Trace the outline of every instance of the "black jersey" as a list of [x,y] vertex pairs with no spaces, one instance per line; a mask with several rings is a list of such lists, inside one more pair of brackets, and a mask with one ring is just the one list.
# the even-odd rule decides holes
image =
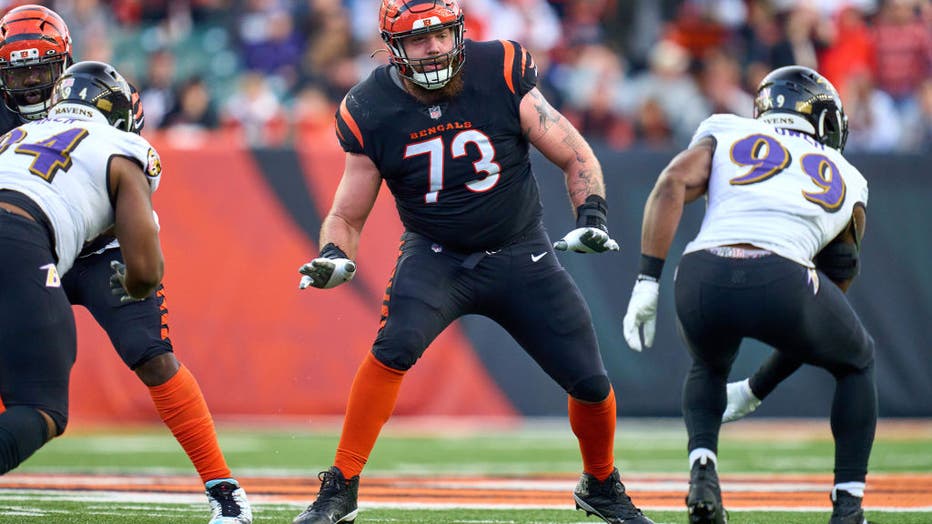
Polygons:
[[0,102],[0,135],[5,134],[11,130],[23,124],[24,122],[19,115],[8,108],[5,103]]
[[463,90],[455,97],[433,105],[425,105],[403,90],[393,79],[390,65],[379,67],[365,80],[353,87],[343,100],[336,114],[337,134],[344,151],[371,157],[394,196],[401,220],[406,228],[453,249],[464,251],[492,250],[507,245],[540,223],[542,211],[538,187],[529,162],[529,144],[520,127],[519,105],[523,96],[536,85],[537,71],[530,54],[519,44],[509,41],[476,42],[467,40],[465,44],[465,63],[461,72],[464,82]]

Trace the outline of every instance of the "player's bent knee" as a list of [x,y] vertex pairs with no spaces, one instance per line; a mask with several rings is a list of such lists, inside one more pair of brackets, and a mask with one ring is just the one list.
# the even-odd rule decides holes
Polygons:
[[19,465],[43,445],[51,437],[49,432],[51,419],[41,411],[31,407],[21,406],[9,406],[0,418],[0,474],[3,474]]
[[153,387],[164,384],[176,374],[180,368],[180,364],[173,353],[163,353],[147,360],[134,369],[135,373],[146,386]]
[[426,338],[420,331],[412,329],[399,329],[388,333],[384,332],[380,334],[373,347],[372,353],[379,362],[393,369],[406,371],[412,367],[423,353],[426,348]]
[[68,420],[66,415],[53,416],[48,412],[41,409],[35,410],[40,414],[45,422],[47,430],[46,433],[46,441],[61,435],[66,429]]
[[596,375],[584,379],[578,382],[566,392],[571,396],[579,401],[595,403],[600,402],[606,399],[610,393],[611,387],[610,381],[606,375]]

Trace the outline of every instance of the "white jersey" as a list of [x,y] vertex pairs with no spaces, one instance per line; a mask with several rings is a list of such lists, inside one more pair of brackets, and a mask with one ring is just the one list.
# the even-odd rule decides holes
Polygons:
[[868,191],[866,179],[837,150],[819,143],[810,136],[800,132],[776,127],[758,120],[720,114],[710,117],[700,124],[690,146],[711,135],[716,141],[707,196],[707,207],[700,231],[695,239],[686,246],[685,253],[723,245],[749,243],[811,268],[813,257],[849,224],[855,203],[867,204]]
[[139,163],[148,179],[153,192],[160,181],[161,169],[158,154],[147,140],[135,134],[119,130],[105,123],[67,118],[52,118],[25,124],[12,130],[0,139],[0,188],[17,191],[27,196],[41,208],[51,223],[54,232],[58,271],[63,274],[70,268],[84,245],[114,225],[114,209],[111,202],[108,181],[108,167],[110,159],[115,156],[125,157]]

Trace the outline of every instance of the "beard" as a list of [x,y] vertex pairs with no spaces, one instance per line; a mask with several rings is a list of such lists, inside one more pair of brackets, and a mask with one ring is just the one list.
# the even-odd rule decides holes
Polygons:
[[427,105],[432,105],[444,100],[448,100],[460,94],[463,88],[464,83],[462,74],[464,70],[460,69],[444,86],[438,89],[427,89],[404,77],[404,83],[408,93],[415,97],[421,103]]

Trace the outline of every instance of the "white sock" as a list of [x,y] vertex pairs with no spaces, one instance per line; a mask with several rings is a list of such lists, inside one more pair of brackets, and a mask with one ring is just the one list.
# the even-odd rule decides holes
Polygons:
[[851,495],[856,497],[863,498],[866,484],[863,482],[845,482],[841,483],[835,484],[832,491],[832,500],[836,500],[836,492],[840,490],[845,491]]
[[749,378],[739,382],[741,390],[745,397],[751,400],[755,405],[755,407],[761,403],[761,400],[756,397],[750,387]]
[[717,457],[714,452],[707,448],[696,448],[689,453],[689,459],[690,469],[697,460],[702,460],[701,464],[704,465],[711,461],[717,470]]

